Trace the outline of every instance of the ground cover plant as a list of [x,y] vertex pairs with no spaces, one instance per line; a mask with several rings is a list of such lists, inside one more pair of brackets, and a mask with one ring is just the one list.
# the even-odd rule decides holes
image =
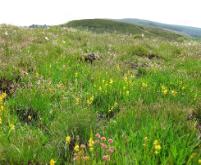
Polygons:
[[[163,37],[139,33],[135,34],[111,33],[97,33],[74,27],[59,26],[44,28],[24,28],[5,25],[0,25],[0,164],[121,164],[148,164],[179,165],[187,164],[192,165],[201,164],[201,51],[201,42],[175,35],[175,40]],[[85,60],[87,56],[93,54],[92,61]]]

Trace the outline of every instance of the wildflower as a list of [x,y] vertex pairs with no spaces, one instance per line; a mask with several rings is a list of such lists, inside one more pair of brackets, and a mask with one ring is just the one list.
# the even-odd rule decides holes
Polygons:
[[4,106],[2,105],[0,105],[0,111],[1,113],[4,109]]
[[91,97],[87,99],[87,104],[90,105],[93,103],[94,97],[95,96],[91,96]]
[[50,39],[48,37],[44,37],[46,38],[44,39],[48,41]]
[[177,91],[173,90],[172,89],[171,94],[175,97],[177,95]]
[[154,140],[153,144],[154,146],[154,152],[156,155],[159,154],[160,150],[161,150],[161,146],[159,141],[158,140]]
[[30,115],[28,115],[28,120],[32,120],[32,116]]
[[0,126],[2,124],[2,120],[0,116]]
[[88,156],[83,156],[83,158],[82,159],[86,161],[90,159],[90,157]]
[[144,141],[143,146],[146,147],[147,145],[148,137],[144,137]]
[[5,35],[8,36],[8,32],[6,30]]
[[77,97],[75,99],[75,104],[78,105],[79,105],[80,101],[80,99],[81,98]]
[[99,144],[101,145],[101,148],[106,149],[107,147],[108,146],[104,143]]
[[105,155],[101,158],[105,161],[110,161],[110,156],[109,155]]
[[109,82],[110,84],[114,84],[112,83],[114,82],[111,78]]
[[111,145],[113,142],[113,140],[112,139],[108,139],[108,141]]
[[125,77],[123,78],[126,83],[128,81],[128,77],[127,76],[123,76]]
[[108,150],[108,151],[111,155],[114,151],[114,148],[112,147],[111,146]]
[[101,136],[98,132],[95,136],[98,138],[102,137]]
[[75,153],[76,152],[79,152],[79,145],[77,143],[74,148]]
[[70,136],[66,136],[66,144],[70,144],[71,140],[71,137]]
[[198,164],[201,164],[201,159],[199,159],[198,162]]
[[85,149],[86,147],[86,145],[82,144],[81,143],[80,148]]
[[104,137],[101,137],[102,142],[103,141],[106,141],[106,137],[102,136]]
[[93,151],[94,147],[93,149],[94,143],[93,138],[91,136],[88,142],[89,150],[92,151]]
[[168,90],[167,87],[163,86],[161,86],[162,92],[165,96],[166,95],[168,94]]
[[4,102],[2,101],[6,98],[7,94],[6,93],[2,93],[0,96],[0,102]]
[[55,163],[56,163],[54,159],[51,159],[50,161],[50,165],[55,165]]

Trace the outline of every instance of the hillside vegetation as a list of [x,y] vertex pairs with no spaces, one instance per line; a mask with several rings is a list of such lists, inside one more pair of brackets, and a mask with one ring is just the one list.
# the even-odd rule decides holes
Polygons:
[[136,19],[129,18],[125,19],[116,20],[118,21],[126,23],[128,23],[140,26],[144,26],[148,28],[159,28],[161,29],[174,31],[178,33],[186,35],[197,38],[201,38],[201,28],[192,27],[188,26],[176,25],[167,24],[156,22],[146,20]]
[[98,33],[109,32],[115,33],[130,34],[135,35],[135,37],[138,37],[142,35],[142,34],[147,36],[158,37],[165,39],[172,40],[180,39],[184,37],[185,36],[183,36],[174,32],[172,32],[165,30],[157,28],[149,27],[144,26],[134,25],[127,23],[119,22],[111,20],[103,19],[85,19],[83,20],[79,20],[71,21],[66,24],[62,25],[64,26],[76,28],[82,30],[86,30]]
[[[0,164],[86,164],[90,165],[97,164],[114,164],[121,165],[134,164],[138,165],[174,164],[181,165],[185,164],[194,165],[201,163],[201,103],[201,43],[187,39],[179,40],[170,40],[149,31],[145,28],[126,26],[129,34],[119,32],[113,33],[100,33],[103,29],[98,27],[93,32],[79,29],[82,24],[76,29],[68,26],[74,26],[72,21],[67,27],[55,27],[30,29],[4,25],[0,26],[0,147]],[[117,29],[122,29],[126,24],[121,24]],[[112,24],[107,29],[114,29]],[[174,33],[167,33],[173,38]],[[92,62],[88,58],[94,56]],[[92,26],[99,26],[98,22]],[[143,31],[144,37],[140,36]]]

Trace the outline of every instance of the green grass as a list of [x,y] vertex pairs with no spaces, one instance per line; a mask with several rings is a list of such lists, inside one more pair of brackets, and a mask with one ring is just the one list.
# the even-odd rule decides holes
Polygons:
[[[201,154],[200,132],[198,128],[201,124],[200,120],[201,82],[200,68],[201,64],[201,53],[200,42],[187,39],[182,41],[170,41],[159,35],[145,35],[143,39],[132,34],[128,35],[120,32],[112,33],[94,33],[66,27],[51,27],[47,29],[28,29],[2,25],[0,29],[0,90],[9,91],[7,97],[0,102],[0,106],[4,106],[4,110],[0,110],[0,164],[48,164],[52,158],[58,164],[154,164],[187,164],[191,165],[198,164]],[[89,139],[97,140],[96,133],[113,140],[112,144],[99,139],[103,143],[109,148],[101,148],[99,142],[90,146]],[[82,60],[84,56],[92,52],[101,57],[91,64]],[[77,153],[73,150],[75,146],[83,147],[83,143],[86,146]],[[67,135],[71,137],[70,145],[66,143]],[[188,116],[192,114],[194,119],[188,121]],[[111,154],[108,149],[115,150]],[[106,162],[102,158],[111,160]],[[151,59],[150,55],[155,55]]]

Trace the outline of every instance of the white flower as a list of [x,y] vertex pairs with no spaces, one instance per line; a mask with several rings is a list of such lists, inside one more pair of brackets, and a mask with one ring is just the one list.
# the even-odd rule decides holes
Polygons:
[[48,41],[50,39],[48,37],[44,37],[46,38],[44,39]]

